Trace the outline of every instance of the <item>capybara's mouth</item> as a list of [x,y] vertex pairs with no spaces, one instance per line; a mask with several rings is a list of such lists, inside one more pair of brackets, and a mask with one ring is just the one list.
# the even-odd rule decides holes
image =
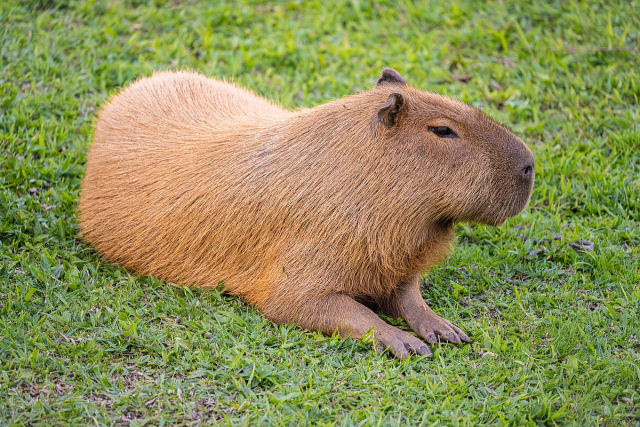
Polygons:
[[521,197],[514,198],[510,204],[506,208],[503,215],[498,215],[496,218],[495,224],[490,224],[494,226],[499,226],[505,223],[508,218],[514,217],[518,215],[525,209],[529,202],[531,195],[531,190],[530,189],[526,197]]
[[507,219],[511,217],[511,215],[507,216],[495,216],[487,215],[487,216],[477,220],[478,223],[496,227],[503,225],[506,221]]
[[497,227],[503,225],[509,218],[514,217],[521,213],[525,209],[529,202],[530,196],[530,191],[526,198],[519,195],[519,196],[512,199],[507,203],[498,208],[490,209],[483,215],[478,218],[477,222]]

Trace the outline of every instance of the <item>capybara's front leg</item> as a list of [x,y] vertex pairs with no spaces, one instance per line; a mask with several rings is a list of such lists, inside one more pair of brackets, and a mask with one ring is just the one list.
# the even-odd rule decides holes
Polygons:
[[470,338],[459,328],[447,320],[439,316],[432,310],[427,305],[421,295],[419,285],[419,277],[415,277],[408,280],[401,282],[391,295],[391,296],[379,302],[379,305],[385,313],[395,317],[400,317],[405,319],[413,331],[426,340],[430,344],[437,343],[438,338],[454,343],[467,342],[471,342]]
[[405,359],[409,354],[430,355],[432,351],[421,340],[410,334],[388,324],[378,317],[373,311],[346,295],[337,293],[324,296],[311,297],[303,302],[293,302],[281,303],[273,307],[264,307],[266,316],[279,323],[285,323],[293,321],[298,326],[311,330],[317,330],[330,335],[336,330],[343,336],[359,339],[366,333],[372,329],[378,347],[384,349],[388,348],[392,354],[401,359]]

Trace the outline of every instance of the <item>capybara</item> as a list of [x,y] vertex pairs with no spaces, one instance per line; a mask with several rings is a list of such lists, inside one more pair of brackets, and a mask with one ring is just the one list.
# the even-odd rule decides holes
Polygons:
[[[395,70],[385,69],[374,88],[310,108],[289,111],[233,84],[189,72],[161,72],[135,82],[115,96],[99,111],[79,201],[80,235],[106,259],[143,275],[151,275],[179,285],[222,288],[246,300],[274,322],[293,322],[303,328],[357,338],[372,330],[377,344],[403,359],[410,353],[431,354],[426,343],[471,341],[461,329],[435,314],[424,302],[419,287],[421,274],[448,255],[454,238],[454,224],[462,220],[497,225],[521,211],[529,201],[534,179],[534,156],[521,139],[477,110],[457,101],[410,87]],[[405,319],[417,336],[389,325],[376,315],[375,310]]]

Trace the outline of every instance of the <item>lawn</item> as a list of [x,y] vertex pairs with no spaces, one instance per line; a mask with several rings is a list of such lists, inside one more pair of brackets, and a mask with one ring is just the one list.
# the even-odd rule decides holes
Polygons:
[[[0,425],[132,424],[201,424],[475,425],[479,424],[640,425],[640,2],[557,1],[343,2],[327,5],[325,1],[259,3],[191,1],[98,1],[74,2],[2,0],[0,12]],[[217,290],[203,291],[176,287],[150,277],[139,277],[103,261],[78,238],[75,209],[96,110],[118,88],[159,69],[194,69],[211,76],[233,80],[288,107],[313,106],[372,86],[384,66],[395,67],[412,86],[455,97],[480,108],[521,136],[536,155],[536,183],[529,208],[499,228],[470,224],[458,226],[458,243],[452,255],[424,278],[423,293],[430,307],[465,330],[473,340],[472,345],[435,345],[433,358],[412,357],[403,362],[372,351],[368,342],[329,337],[271,323],[240,300]],[[387,319],[406,329],[404,322]]]

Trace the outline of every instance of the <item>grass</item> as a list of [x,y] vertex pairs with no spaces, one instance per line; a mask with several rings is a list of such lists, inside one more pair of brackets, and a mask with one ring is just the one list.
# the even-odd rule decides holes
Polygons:
[[[133,424],[280,424],[473,425],[477,424],[640,425],[640,42],[640,2],[569,1],[431,2],[353,1],[328,5],[323,1],[262,4],[195,1],[103,1],[69,2],[4,0],[0,8],[0,425]],[[446,262],[425,276],[424,297],[437,312],[465,329],[474,340],[470,346],[437,345],[433,357],[400,361],[371,352],[368,344],[272,324],[243,302],[218,290],[202,291],[178,288],[149,277],[137,277],[102,260],[76,237],[75,208],[96,108],[120,87],[155,70],[187,68],[236,81],[288,107],[312,105],[372,86],[383,66],[394,66],[412,85],[456,97],[481,108],[523,137],[537,156],[536,184],[529,209],[500,228],[461,224],[457,248]],[[570,245],[582,238],[594,243],[593,251],[579,251]]]

